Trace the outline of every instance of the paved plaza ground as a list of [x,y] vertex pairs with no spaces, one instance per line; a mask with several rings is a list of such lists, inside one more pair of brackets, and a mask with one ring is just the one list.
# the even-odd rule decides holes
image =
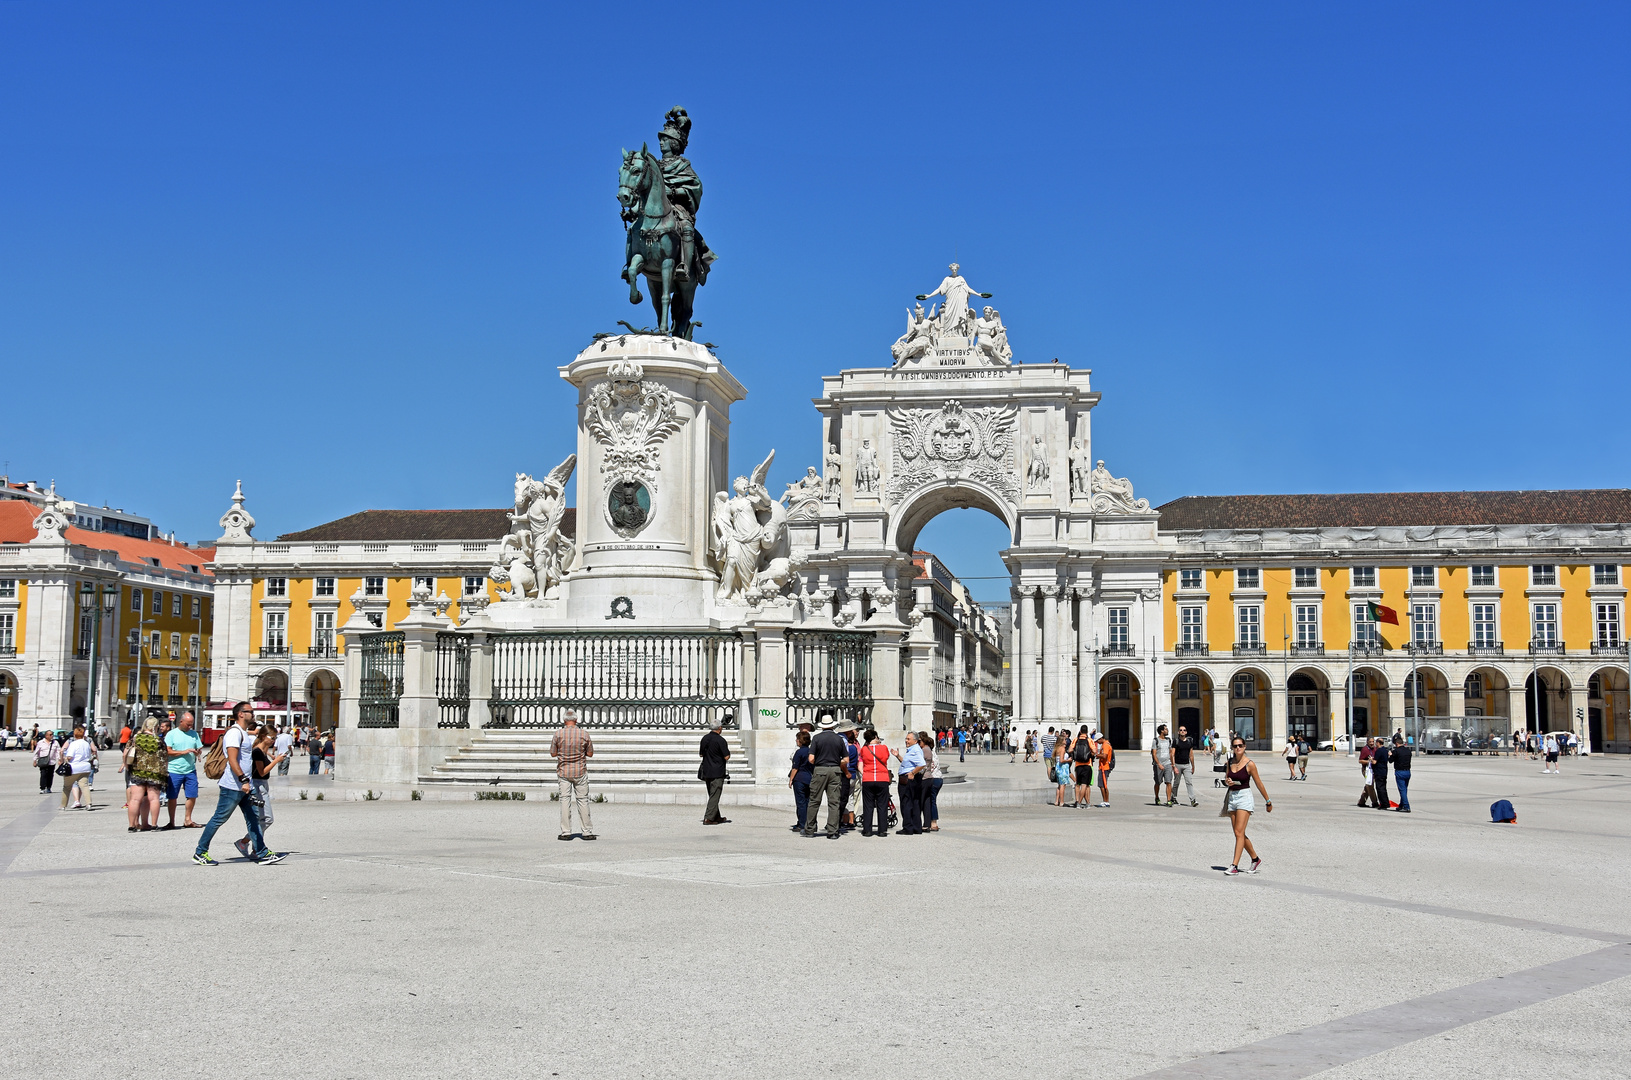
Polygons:
[[[697,806],[595,804],[596,843],[556,841],[558,807],[534,790],[525,802],[349,801],[326,780],[324,801],[278,801],[271,839],[290,859],[264,868],[233,858],[230,829],[215,842],[216,869],[187,862],[198,832],[126,833],[120,793],[103,787],[97,813],[60,813],[36,796],[37,776],[20,753],[0,756],[0,891],[9,925],[1,946],[7,1077],[901,1077],[1587,1077],[1623,1077],[1631,1063],[1631,761],[1605,757],[1568,762],[1561,778],[1514,759],[1417,759],[1410,816],[1357,809],[1358,771],[1345,759],[1316,756],[1308,783],[1286,783],[1278,759],[1259,758],[1276,810],[1253,821],[1265,864],[1259,877],[1223,877],[1231,840],[1209,785],[1199,808],[1151,806],[1147,767],[1131,753],[1114,775],[1111,810],[948,806],[938,836],[804,840],[789,833],[790,811],[734,805],[729,826],[701,827]],[[969,768],[971,790],[1018,769],[1001,756]],[[1487,808],[1499,796],[1516,802],[1520,825],[1490,825]]]

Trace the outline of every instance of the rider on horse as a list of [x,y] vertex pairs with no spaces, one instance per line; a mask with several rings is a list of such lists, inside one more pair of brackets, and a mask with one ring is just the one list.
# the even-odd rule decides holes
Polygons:
[[687,146],[692,123],[684,107],[675,107],[668,111],[658,138],[662,156],[660,163],[662,179],[669,201],[680,219],[681,259],[678,274],[680,280],[694,280],[697,285],[705,282],[710,264],[717,256],[710,250],[694,225],[702,194],[701,182],[687,158],[681,156]]

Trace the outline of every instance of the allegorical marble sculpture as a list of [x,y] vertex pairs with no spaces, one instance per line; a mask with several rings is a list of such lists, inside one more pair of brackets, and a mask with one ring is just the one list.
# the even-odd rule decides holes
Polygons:
[[880,478],[880,473],[876,453],[872,446],[871,440],[862,440],[857,456],[855,475],[856,494],[877,495]]
[[536,481],[530,474],[516,473],[513,510],[507,514],[512,529],[502,540],[498,559],[488,575],[496,584],[510,586],[500,593],[501,599],[511,601],[544,597],[561,581],[574,549],[573,542],[562,534],[561,527],[566,507],[566,483],[575,467],[577,458],[574,454],[569,456],[542,481]]
[[747,477],[737,477],[733,485],[734,496],[722,492],[716,493],[711,518],[710,556],[719,579],[716,599],[744,601],[759,572],[773,559],[782,556],[786,532],[787,507],[780,501],[770,497],[764,483],[775,454],[773,449],[765,460]]
[[1102,458],[1091,473],[1091,487],[1090,508],[1094,513],[1113,514],[1139,514],[1151,512],[1148,499],[1135,499],[1131,481],[1125,478],[1115,478],[1106,469]]
[[1072,498],[1088,498],[1091,493],[1091,481],[1092,469],[1090,463],[1090,451],[1087,440],[1078,438],[1071,440],[1069,454]]
[[[1009,366],[1013,356],[1000,315],[993,307],[985,306],[982,314],[977,314],[967,303],[972,296],[988,298],[993,294],[976,292],[960,274],[958,264],[952,263],[949,275],[931,293],[917,295],[918,304],[908,312],[907,330],[890,348],[896,366],[922,361],[952,366]],[[943,304],[926,312],[921,302],[937,296],[945,299]]]

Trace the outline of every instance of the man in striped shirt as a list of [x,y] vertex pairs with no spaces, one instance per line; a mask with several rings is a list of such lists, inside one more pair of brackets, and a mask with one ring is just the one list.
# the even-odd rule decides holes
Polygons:
[[574,801],[577,805],[582,840],[596,840],[590,817],[586,762],[594,753],[592,742],[588,735],[578,727],[576,710],[567,709],[563,717],[563,729],[552,738],[550,753],[557,761],[561,826],[558,839],[563,841],[572,839],[571,822],[571,809]]

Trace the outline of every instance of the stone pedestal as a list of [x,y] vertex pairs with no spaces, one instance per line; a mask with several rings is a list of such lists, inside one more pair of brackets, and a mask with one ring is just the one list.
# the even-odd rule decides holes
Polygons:
[[[579,389],[576,554],[564,584],[561,616],[570,623],[620,629],[701,627],[709,625],[716,579],[708,562],[714,494],[729,490],[729,408],[747,392],[711,352],[697,342],[645,334],[602,338],[561,369],[561,376]],[[631,601],[614,614],[612,602],[621,596]]]

